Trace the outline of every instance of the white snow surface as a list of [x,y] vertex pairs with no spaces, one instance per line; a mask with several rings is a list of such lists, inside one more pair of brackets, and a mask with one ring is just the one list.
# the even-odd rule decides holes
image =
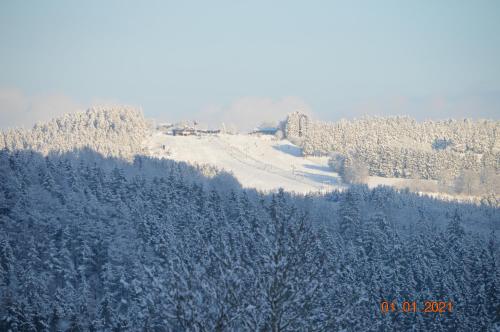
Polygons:
[[[275,191],[279,188],[292,192],[303,193],[320,192],[324,193],[336,189],[344,189],[348,187],[337,173],[333,172],[328,165],[328,157],[303,157],[301,148],[286,140],[279,140],[270,135],[224,134],[197,136],[171,136],[158,131],[153,133],[145,143],[151,157],[170,159],[187,162],[193,164],[209,164],[232,173],[244,188],[253,188],[265,192]],[[398,178],[388,178],[369,176],[366,182],[370,189],[380,185],[403,187],[411,180]],[[436,198],[451,199],[446,195],[439,193],[432,193]]]
[[262,191],[274,191],[281,187],[286,190],[300,193],[317,192],[323,192],[344,187],[338,174],[331,171],[328,165],[328,157],[303,157],[300,148],[286,140],[278,140],[271,136],[266,135],[258,136],[242,134],[233,135],[225,134],[201,136],[171,136],[156,131],[147,143],[150,154],[155,157],[172,159],[197,164],[211,164],[232,173],[244,188],[255,188]]

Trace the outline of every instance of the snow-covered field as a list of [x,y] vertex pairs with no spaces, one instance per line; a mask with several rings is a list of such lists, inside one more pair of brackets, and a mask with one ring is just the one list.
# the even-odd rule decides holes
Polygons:
[[[226,134],[199,136],[172,136],[159,132],[155,132],[146,143],[151,157],[166,158],[196,164],[211,164],[232,173],[245,188],[255,188],[262,191],[273,191],[279,188],[300,193],[317,192],[323,192],[346,187],[337,173],[332,172],[328,165],[328,157],[302,157],[301,149],[287,140],[278,140],[271,136],[264,135],[258,136],[242,134],[234,135]],[[410,184],[411,180],[398,178],[387,178],[371,176],[367,179],[367,185],[371,188],[381,185],[393,186],[400,188]],[[439,193],[428,193],[435,197],[441,197],[445,199],[457,199],[457,197],[450,196]],[[435,181],[426,180],[430,183]]]
[[272,136],[232,135],[225,134],[209,136],[172,136],[157,132],[151,138],[148,145],[151,155],[161,158],[166,158],[193,163],[214,165],[222,169],[232,172],[244,187],[255,188],[265,191],[271,191],[281,187],[288,191],[292,191],[304,193],[309,192],[326,191],[335,188],[343,187],[340,177],[329,169],[327,162],[328,157],[303,157],[299,148],[286,140],[277,140]]

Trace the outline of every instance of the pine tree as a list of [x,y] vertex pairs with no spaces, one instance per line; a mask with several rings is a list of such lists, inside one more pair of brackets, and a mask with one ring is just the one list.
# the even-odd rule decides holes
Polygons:
[[115,322],[116,317],[114,311],[113,306],[110,300],[108,293],[105,293],[103,297],[98,306],[97,313],[97,317],[98,321],[95,327],[100,330],[110,330],[113,326]]
[[0,236],[0,287],[4,287],[8,288],[11,284],[15,278],[15,258],[11,247],[8,240],[2,236]]
[[55,305],[52,309],[52,312],[49,319],[49,331],[52,332],[57,332],[61,331],[59,327],[60,325],[61,316],[59,311]]
[[492,327],[500,325],[500,300],[499,271],[496,260],[498,249],[495,235],[493,231],[490,236],[485,254],[482,259],[484,265],[483,270],[483,277],[485,282],[484,287],[486,307],[485,309],[489,323]]
[[361,226],[361,219],[359,207],[359,202],[358,193],[351,189],[346,191],[345,197],[341,203],[339,214],[339,230],[345,240],[357,242],[359,241],[360,230]]

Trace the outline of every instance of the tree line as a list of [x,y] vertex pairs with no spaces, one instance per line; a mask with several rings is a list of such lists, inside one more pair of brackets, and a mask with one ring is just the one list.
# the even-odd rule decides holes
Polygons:
[[[350,173],[356,174],[366,172],[370,175],[386,177],[439,180],[443,182],[445,187],[453,187],[451,191],[472,194],[497,193],[500,176],[500,122],[492,120],[456,120],[419,122],[407,117],[390,117],[386,118],[370,117],[348,121],[328,122],[304,120],[304,116],[293,112],[285,123],[287,138],[301,146],[305,155],[333,155],[331,163],[337,166],[336,170],[342,172],[347,171],[347,180],[352,177]],[[461,183],[469,183],[464,187]]]
[[[378,331],[392,330],[472,331],[498,328],[500,324],[498,250],[497,238],[499,210],[487,205],[470,205],[446,202],[384,187],[371,190],[364,186],[354,186],[349,190],[322,195],[294,195],[281,191],[267,194],[241,188],[231,176],[220,171],[207,178],[201,170],[185,164],[139,156],[132,163],[116,158],[106,158],[89,150],[44,156],[36,152],[0,150],[0,330],[13,331]],[[406,301],[454,301],[454,312],[445,314],[424,314],[382,313],[378,307],[383,300]]]

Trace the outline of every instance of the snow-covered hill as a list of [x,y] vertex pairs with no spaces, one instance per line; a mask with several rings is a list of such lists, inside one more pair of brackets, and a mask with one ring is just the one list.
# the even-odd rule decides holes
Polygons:
[[150,139],[147,145],[152,156],[171,159],[193,163],[214,165],[222,169],[232,172],[244,187],[257,189],[265,191],[275,190],[281,187],[288,191],[305,192],[327,191],[336,188],[343,187],[340,177],[329,169],[327,157],[303,157],[300,148],[285,140],[277,140],[270,136],[235,135],[191,136],[184,137],[167,135],[157,132]]
[[[301,149],[287,140],[278,140],[271,136],[258,136],[241,134],[235,135],[224,134],[201,136],[174,136],[156,132],[145,142],[151,156],[161,158],[166,158],[196,164],[209,164],[232,173],[244,187],[257,189],[263,191],[273,191],[279,188],[299,193],[318,192],[325,192],[334,189],[341,189],[346,187],[338,174],[332,171],[328,165],[328,157],[321,157],[303,156]],[[405,186],[407,179],[393,178],[385,178],[372,176],[368,178],[367,183],[369,187],[384,185],[399,187]]]

